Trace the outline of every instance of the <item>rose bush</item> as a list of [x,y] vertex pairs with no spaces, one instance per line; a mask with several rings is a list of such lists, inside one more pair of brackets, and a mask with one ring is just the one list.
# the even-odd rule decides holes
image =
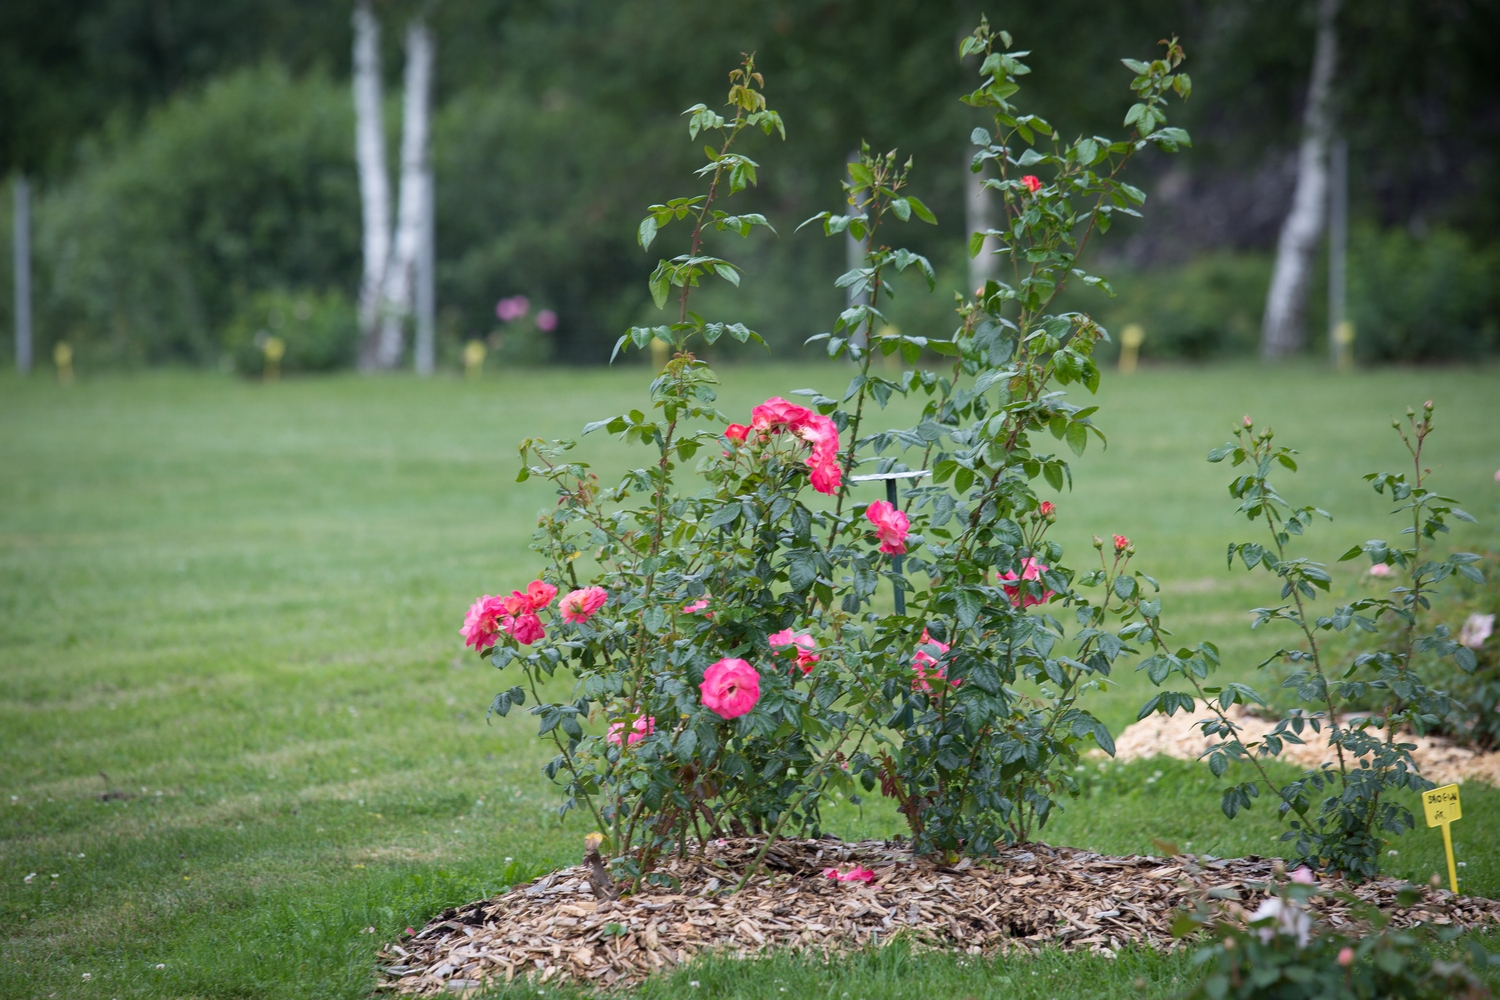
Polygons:
[[[892,222],[936,221],[908,186],[912,163],[864,148],[844,184],[848,205],[810,218],[827,236],[860,241],[863,261],[835,282],[854,302],[815,343],[854,364],[851,382],[836,396],[809,389],[766,400],[746,415],[717,410],[714,372],[690,350],[695,341],[760,339],[742,324],[709,322],[688,309],[692,290],[705,278],[741,282],[738,266],[703,249],[708,230],[746,235],[766,218],[726,212],[726,199],[756,182],[758,165],[740,150],[747,134],[786,135],[749,57],[731,76],[727,117],[699,104],[687,110],[689,136],[711,135],[704,192],[651,206],[637,236],[647,250],[673,222],[691,227],[684,254],[659,260],[648,283],[658,309],[675,296],[675,322],[629,330],[615,352],[665,341],[674,353],[650,386],[651,413],[637,410],[585,426],[644,447],[650,459],[613,485],[602,484],[565,441],[524,440],[520,478],[543,477],[556,487],[557,504],[541,516],[534,546],[547,563],[538,582],[508,598],[481,598],[464,626],[465,641],[523,680],[494,698],[495,713],[528,703],[558,752],[545,771],[567,789],[561,809],[587,808],[607,837],[616,875],[650,879],[659,853],[727,833],[820,833],[820,807],[830,794],[882,793],[896,800],[920,851],[983,853],[1036,833],[1060,794],[1075,791],[1071,771],[1082,748],[1114,749],[1108,730],[1079,704],[1126,647],[1107,626],[1125,554],[1084,578],[1107,584],[1103,603],[1079,594],[1059,544],[1044,537],[1058,512],[1035,488],[1063,489],[1071,474],[1049,439],[1080,455],[1093,434],[1092,408],[1068,401],[1063,386],[1098,387],[1100,372],[1090,355],[1107,333],[1083,314],[1048,311],[1068,280],[1104,285],[1078,265],[1091,236],[1145,201],[1120,175],[1131,155],[1151,145],[1171,153],[1189,140],[1164,122],[1168,96],[1190,91],[1175,39],[1154,62],[1124,61],[1134,75],[1129,138],[1060,140],[1046,121],[1011,104],[1027,68],[1007,35],[982,22],[961,50],[981,57],[980,86],[962,99],[993,116],[993,128],[974,130],[974,171],[991,166],[1005,221],[969,241],[974,255],[991,239],[1010,274],[958,302],[956,331],[935,338],[893,333],[881,314],[895,274],[915,267],[932,285],[932,267],[922,256],[886,243]],[[869,432],[870,411],[903,394],[925,399],[916,427]],[[863,499],[856,473],[913,473],[897,502]],[[562,668],[574,678],[569,701],[544,701],[542,685]],[[904,596],[905,614],[890,613],[876,594],[882,582]],[[897,377],[871,361],[896,354],[909,366]],[[554,610],[553,586],[571,590]]]

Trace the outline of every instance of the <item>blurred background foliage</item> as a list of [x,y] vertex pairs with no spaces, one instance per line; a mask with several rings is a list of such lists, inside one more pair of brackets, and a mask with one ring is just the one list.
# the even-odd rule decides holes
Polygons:
[[[861,140],[916,155],[913,189],[939,214],[939,227],[911,227],[901,236],[940,267],[937,293],[911,286],[892,304],[891,321],[908,333],[945,334],[955,290],[967,284],[962,177],[976,112],[958,103],[976,68],[957,63],[956,41],[984,12],[1035,54],[1023,105],[1052,119],[1064,135],[1117,132],[1129,95],[1119,56],[1143,56],[1174,32],[1187,46],[1195,94],[1175,110],[1196,140],[1185,158],[1143,158],[1131,179],[1152,194],[1146,222],[1118,226],[1101,245],[1101,267],[1120,294],[1073,293],[1071,303],[1110,325],[1143,324],[1146,357],[1208,359],[1253,351],[1276,233],[1290,201],[1295,144],[1313,44],[1309,0],[1062,0],[1048,5],[954,0],[784,0],[717,6],[685,0],[475,0],[427,7],[439,48],[433,147],[436,181],[440,355],[455,364],[461,341],[494,333],[496,299],[517,293],[560,315],[556,329],[514,357],[601,363],[621,329],[652,314],[644,279],[652,262],[633,241],[645,205],[678,194],[699,155],[677,112],[720,95],[739,51],[754,51],[790,140],[752,143],[764,169],[744,208],[765,212],[779,231],[732,250],[752,271],[744,292],[716,288],[700,302],[707,313],[745,319],[781,354],[828,326],[841,301],[830,280],[843,269],[844,244],[794,227],[812,213],[839,205],[842,162]],[[359,213],[352,150],[349,5],[270,0],[11,0],[0,12],[0,155],[8,172],[24,169],[34,180],[39,354],[67,338],[80,364],[217,363],[240,355],[275,295],[318,302],[317,369],[350,357],[331,348],[359,275]],[[1346,6],[1340,21],[1339,126],[1351,145],[1351,305],[1360,356],[1369,361],[1435,361],[1495,352],[1500,311],[1500,64],[1487,49],[1500,30],[1500,6],[1485,0],[1396,0]],[[398,146],[402,26],[415,8],[404,0],[376,4],[383,26],[391,156]],[[1315,289],[1309,329],[1322,329],[1321,289]],[[2,283],[0,310],[10,315],[10,282]]]

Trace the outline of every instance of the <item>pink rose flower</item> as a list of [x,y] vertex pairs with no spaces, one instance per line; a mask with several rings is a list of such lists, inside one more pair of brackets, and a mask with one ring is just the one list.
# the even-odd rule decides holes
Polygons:
[[820,657],[816,653],[816,640],[808,633],[795,633],[788,628],[768,636],[768,642],[773,652],[779,653],[785,650],[794,650],[796,655],[796,667],[801,669],[804,675],[810,674]]
[[[944,667],[938,666],[939,660],[924,650],[919,649],[913,654],[912,667],[916,675],[912,685],[914,690],[929,692],[933,689],[930,681],[947,681]],[[935,648],[941,653],[947,653],[950,649],[949,645],[932,639],[925,627],[918,644]],[[963,681],[952,682],[953,687],[959,686]]]
[[531,307],[529,301],[525,295],[517,295],[499,300],[496,307],[496,316],[503,322],[508,322],[525,316]]
[[795,428],[812,415],[811,411],[804,407],[792,403],[780,397],[773,397],[752,409],[752,429],[763,433],[779,430],[783,427]]
[[1500,469],[1497,469],[1494,475],[1494,478],[1497,483],[1500,483]]
[[608,594],[604,588],[595,586],[573,590],[559,602],[559,610],[563,619],[569,623],[580,624],[586,622],[607,602]]
[[865,517],[874,525],[876,534],[880,541],[879,552],[889,555],[900,555],[906,552],[905,540],[909,532],[909,520],[906,514],[886,500],[876,500],[866,508]]
[[713,612],[705,612],[709,605],[709,597],[712,595],[706,595],[693,602],[683,606],[682,611],[689,614],[704,612],[706,617],[713,617]]
[[556,595],[558,591],[557,587],[540,580],[534,580],[528,585],[526,595],[531,610],[538,611],[546,607]]
[[1348,968],[1354,961],[1354,950],[1349,946],[1345,946],[1339,952],[1337,956],[1337,963],[1342,967]]
[[1292,882],[1300,884],[1311,885],[1316,884],[1316,878],[1310,869],[1305,866],[1299,866],[1296,870],[1292,872],[1290,878]]
[[838,429],[831,419],[779,397],[773,397],[752,409],[751,429],[765,435],[786,429],[811,445],[811,451],[806,463],[810,471],[810,482],[816,491],[829,495],[836,493],[842,481],[842,469],[838,461]]
[[540,639],[545,637],[545,630],[539,617],[534,613],[526,613],[515,617],[507,617],[503,622],[505,631],[521,645],[529,645]]
[[464,637],[466,646],[472,646],[477,650],[493,646],[503,628],[502,620],[506,617],[503,598],[486,595],[475,601],[468,611],[461,633]]
[[1374,564],[1369,568],[1368,573],[1370,576],[1383,578],[1392,575],[1393,571],[1391,566],[1383,562]]
[[[629,733],[625,735],[625,746],[632,746],[654,732],[655,726],[655,718],[650,716],[636,717]],[[609,725],[606,740],[616,745],[621,745],[621,736],[625,731],[625,722],[616,722]]]
[[1039,178],[1034,175],[1024,175],[1021,180],[1022,184],[1033,194],[1043,186]]
[[876,874],[871,870],[860,866],[856,866],[848,872],[840,874],[835,868],[827,868],[823,870],[823,875],[827,878],[839,881],[872,883],[876,878]]
[[536,315],[535,322],[538,329],[544,332],[552,332],[558,327],[558,316],[553,310],[547,309],[542,309]]
[[747,439],[750,428],[741,424],[733,423],[728,425],[723,433],[725,437],[738,443],[744,443]]
[[810,471],[809,481],[815,490],[826,495],[836,494],[841,484],[842,469],[835,451],[821,452],[814,451],[807,461]]
[[[1020,586],[1003,586],[1009,582],[1038,580],[1043,572],[1049,568],[1032,557],[1026,557],[1022,563],[1022,573],[1018,579],[1014,571],[1009,571],[998,577],[1004,591],[1014,607],[1028,607],[1043,603],[1056,593],[1044,587],[1042,597],[1036,597],[1026,593],[1023,597]],[[1116,536],[1116,546],[1123,536]]]
[[1130,540],[1125,536],[1118,534],[1113,535],[1114,548],[1117,553],[1122,552],[1129,548],[1131,544]]
[[760,698],[759,675],[746,660],[735,658],[724,658],[711,665],[706,671],[700,688],[703,704],[726,720],[736,718],[749,713]]

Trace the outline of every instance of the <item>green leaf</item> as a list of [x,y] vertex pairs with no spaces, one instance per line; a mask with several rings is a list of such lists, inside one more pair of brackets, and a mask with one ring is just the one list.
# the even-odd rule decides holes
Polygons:
[[936,225],[938,221],[933,213],[921,200],[914,196],[909,196],[905,199],[910,205],[913,212],[920,220],[929,224]]
[[731,265],[720,263],[715,265],[715,271],[719,276],[738,288],[740,284],[740,277],[736,269]]
[[638,241],[644,250],[649,248],[658,231],[658,224],[655,216],[648,216],[641,221],[638,230]]
[[1075,455],[1082,456],[1086,448],[1088,431],[1087,425],[1080,421],[1074,421],[1068,424],[1066,435],[1066,442]]

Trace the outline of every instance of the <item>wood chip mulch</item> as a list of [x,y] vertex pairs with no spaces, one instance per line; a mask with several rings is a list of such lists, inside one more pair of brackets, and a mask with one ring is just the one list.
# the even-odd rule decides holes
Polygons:
[[[1204,736],[1196,723],[1207,715],[1200,713],[1178,713],[1171,716],[1152,715],[1127,727],[1116,739],[1116,761],[1126,761],[1160,755],[1195,761],[1218,740]],[[1403,732],[1401,742],[1413,744],[1412,756],[1421,774],[1438,785],[1474,781],[1500,788],[1500,750],[1487,751],[1460,746],[1440,736],[1421,736]],[[1327,744],[1325,729],[1323,734],[1304,733],[1304,744],[1285,743],[1280,759],[1296,766],[1316,767],[1325,762],[1337,764],[1337,757]],[[1235,704],[1226,713],[1231,720],[1244,728],[1244,740],[1255,739],[1274,728],[1274,721],[1263,718]],[[1384,730],[1372,728],[1369,734],[1383,738]]]
[[[1130,943],[1166,950],[1175,943],[1169,931],[1174,909],[1190,905],[1210,888],[1233,889],[1244,907],[1253,908],[1272,882],[1274,858],[1112,857],[1039,845],[1003,850],[996,858],[945,865],[913,855],[901,844],[874,841],[850,843],[829,839],[777,842],[757,875],[739,894],[728,894],[763,843],[754,839],[715,841],[702,853],[668,861],[661,870],[680,880],[676,889],[646,887],[634,895],[615,900],[595,898],[584,866],[563,869],[501,895],[448,910],[414,934],[381,950],[383,978],[377,988],[407,994],[457,993],[526,977],[538,984],[568,980],[584,985],[626,987],[708,949],[741,958],[772,948],[811,950],[826,954],[886,943],[899,933],[917,947],[990,955],[1053,946],[1110,956]],[[1423,922],[1469,926],[1500,922],[1500,902],[1428,888],[1421,903],[1394,916],[1398,927]],[[1333,879],[1324,883],[1389,909],[1403,883],[1383,877],[1356,887]],[[1347,904],[1321,897],[1314,905],[1334,927],[1352,920]],[[845,874],[859,865],[875,872],[874,882],[836,881],[822,874],[831,867]]]

